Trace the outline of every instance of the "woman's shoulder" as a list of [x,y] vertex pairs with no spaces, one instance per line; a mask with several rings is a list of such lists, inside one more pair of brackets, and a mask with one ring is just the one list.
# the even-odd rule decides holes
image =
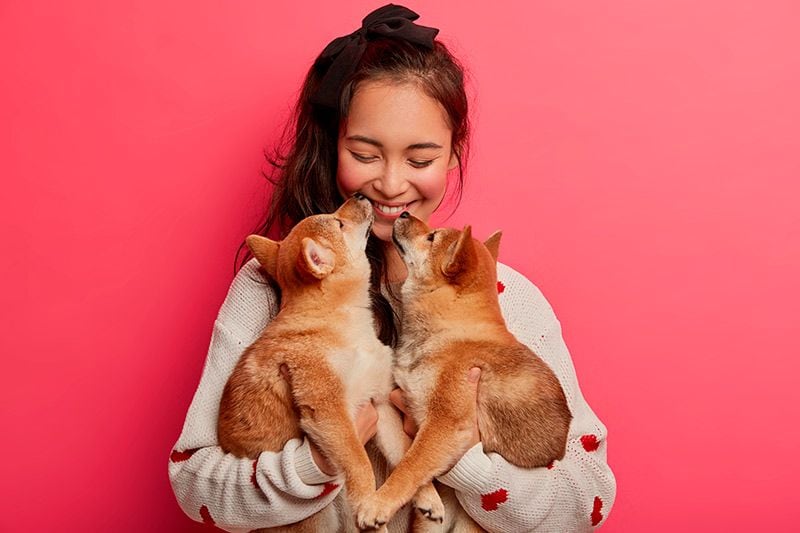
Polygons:
[[243,265],[236,274],[228,290],[227,295],[220,309],[217,320],[241,339],[249,339],[257,337],[267,323],[277,314],[279,307],[279,296],[270,279],[256,259],[252,258]]
[[503,315],[509,328],[513,330],[523,327],[540,330],[549,328],[556,319],[552,306],[538,287],[524,275],[510,266],[497,261],[497,287],[499,301]]

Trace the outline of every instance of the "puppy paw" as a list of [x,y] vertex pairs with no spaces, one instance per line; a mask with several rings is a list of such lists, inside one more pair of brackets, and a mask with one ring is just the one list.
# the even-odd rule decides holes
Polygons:
[[357,522],[358,528],[362,531],[383,531],[392,514],[389,504],[375,494],[362,502],[357,508]]
[[428,520],[433,522],[437,524],[442,524],[444,517],[443,509],[426,508],[420,507],[416,507],[417,511]]
[[428,484],[421,487],[417,492],[412,500],[412,504],[420,514],[429,520],[439,524],[443,523],[445,508],[438,493],[432,484]]

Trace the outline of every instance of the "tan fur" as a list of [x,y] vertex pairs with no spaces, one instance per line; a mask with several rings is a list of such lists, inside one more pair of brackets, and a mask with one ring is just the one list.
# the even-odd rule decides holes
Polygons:
[[[393,238],[410,272],[402,289],[403,311],[402,337],[395,363],[395,380],[406,392],[410,410],[420,428],[411,447],[384,484],[358,511],[358,523],[363,529],[388,520],[414,493],[420,485],[449,470],[463,453],[476,417],[484,450],[499,453],[510,462],[523,468],[542,467],[564,455],[571,416],[563,390],[551,369],[507,330],[499,305],[496,287],[496,263],[500,234],[495,234],[484,244],[472,238],[469,225],[462,231],[447,229],[430,230],[421,220],[409,216],[396,219]],[[454,498],[446,497],[447,524],[460,531],[481,531],[464,512],[453,506]],[[477,411],[467,376],[469,369],[476,366],[482,369],[478,392]]]
[[[366,197],[348,199],[334,214],[312,216],[298,223],[283,241],[277,242],[255,235],[247,237],[247,244],[264,269],[281,286],[281,309],[256,341],[244,351],[224,389],[218,421],[218,438],[222,449],[241,457],[257,458],[262,451],[279,451],[289,439],[307,434],[334,467],[344,474],[347,503],[337,498],[337,505],[345,509],[356,509],[375,489],[375,479],[371,464],[355,430],[354,413],[363,402],[372,400],[380,413],[377,444],[391,465],[396,465],[411,442],[403,432],[399,415],[389,403],[388,395],[392,388],[392,350],[379,341],[375,332],[369,296],[370,267],[364,252],[373,217],[372,207]],[[312,532],[350,530],[354,524],[340,524],[335,505],[331,505],[303,521],[283,527],[259,530],[274,532]],[[429,520],[418,519],[420,532],[427,529],[427,522],[440,523],[444,509],[434,489],[420,489],[419,506],[437,510]],[[291,385],[287,384],[280,371],[282,364],[289,370]]]

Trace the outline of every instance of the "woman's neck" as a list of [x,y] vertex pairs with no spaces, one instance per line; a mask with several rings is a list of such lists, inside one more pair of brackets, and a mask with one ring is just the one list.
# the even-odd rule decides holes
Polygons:
[[384,254],[386,261],[386,268],[389,283],[403,282],[407,276],[407,268],[395,246],[390,242],[384,244]]

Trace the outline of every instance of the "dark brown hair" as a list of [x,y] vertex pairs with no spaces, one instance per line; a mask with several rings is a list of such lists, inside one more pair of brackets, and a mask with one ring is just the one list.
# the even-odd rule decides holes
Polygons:
[[[360,83],[370,81],[386,81],[399,84],[414,83],[443,106],[452,132],[452,148],[458,162],[458,200],[463,187],[463,175],[468,155],[470,126],[468,114],[468,102],[465,90],[465,69],[442,42],[436,40],[432,50],[398,39],[377,38],[370,40],[354,74],[343,86],[337,110],[314,106],[309,99],[317,90],[323,74],[313,65],[306,76],[296,105],[279,144],[266,156],[272,170],[264,175],[274,188],[264,220],[254,232],[282,239],[297,222],[310,215],[333,212],[343,201],[336,184],[337,146],[340,126],[348,114],[351,99]],[[380,291],[381,281],[386,281],[386,267],[382,242],[371,234],[366,248],[372,269],[371,284],[372,306],[379,337],[384,343],[394,347],[397,341],[397,332],[391,307]],[[252,255],[243,241],[236,254],[235,271],[242,267]]]

